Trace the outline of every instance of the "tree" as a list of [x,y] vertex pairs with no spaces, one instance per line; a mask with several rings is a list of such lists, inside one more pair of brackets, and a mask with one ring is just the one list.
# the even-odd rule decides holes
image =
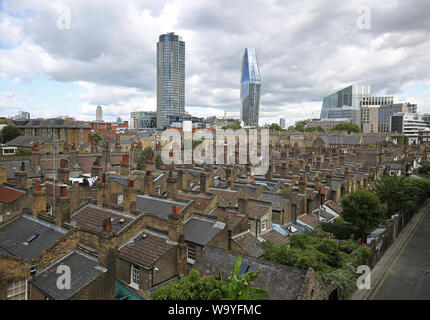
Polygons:
[[91,141],[95,141],[97,145],[102,139],[102,138],[99,134],[95,133],[94,132],[91,136]]
[[307,127],[303,130],[306,132],[324,132],[325,130],[320,126],[310,126],[312,127]]
[[282,131],[284,130],[281,126],[276,123],[271,123],[273,124],[270,124],[268,128],[271,130]]
[[2,143],[6,143],[12,140],[21,135],[21,130],[17,127],[13,125],[7,125],[2,129],[0,133],[1,137]]
[[380,200],[376,193],[365,189],[360,189],[350,193],[343,197],[342,201],[343,213],[342,215],[344,220],[356,226],[360,229],[362,236],[362,241],[366,243],[366,234],[379,224],[385,220],[386,210],[386,206]]
[[262,299],[268,294],[267,290],[249,287],[257,276],[259,272],[247,272],[239,276],[241,265],[241,258],[238,257],[231,273],[227,280],[224,280],[221,274],[216,278],[207,276],[200,277],[200,273],[196,270],[191,270],[189,274],[181,279],[173,281],[166,285],[159,288],[151,293],[151,299],[156,300],[213,300],[217,299],[230,300],[251,300]]
[[[146,161],[147,160],[151,157],[154,157],[154,151],[153,147],[149,146],[145,147],[140,155],[136,158],[137,162],[137,169],[140,170],[142,169],[143,165],[142,166],[142,161]],[[155,164],[156,168],[159,168],[161,161],[161,156],[162,155],[158,154],[157,155],[155,158]]]
[[238,130],[243,128],[238,124],[230,124],[228,125],[222,126],[222,129],[227,130],[225,129],[229,129]]
[[301,121],[297,121],[295,125],[295,130],[297,131],[304,132],[306,126],[309,121],[310,120],[303,120]]
[[354,133],[358,133],[362,131],[360,127],[356,124],[349,122],[344,122],[336,125],[331,128],[330,131],[345,131],[349,133],[354,132]]
[[430,160],[428,159],[427,159],[420,162],[420,168],[418,169],[418,173],[423,176],[428,177],[430,176]]

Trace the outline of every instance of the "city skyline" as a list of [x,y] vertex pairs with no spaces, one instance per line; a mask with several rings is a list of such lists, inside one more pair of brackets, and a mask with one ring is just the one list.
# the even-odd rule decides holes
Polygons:
[[[0,11],[3,35],[0,47],[0,59],[5,67],[1,69],[0,112],[11,117],[18,110],[29,110],[34,117],[50,117],[67,114],[83,120],[92,120],[97,105],[102,105],[105,119],[127,118],[132,110],[156,111],[156,55],[155,44],[160,34],[173,31],[187,39],[187,66],[185,111],[197,116],[222,116],[225,110],[231,116],[239,118],[240,108],[240,88],[237,83],[241,71],[239,66],[244,47],[254,47],[259,52],[260,66],[265,81],[260,108],[260,124],[276,122],[283,116],[288,126],[301,119],[319,117],[323,97],[336,88],[357,84],[371,84],[373,95],[393,95],[404,101],[418,104],[421,113],[430,112],[430,100],[428,60],[428,21],[425,17],[427,3],[418,2],[410,6],[396,0],[388,5],[372,1],[368,4],[372,17],[370,29],[357,28],[359,1],[352,1],[333,8],[327,0],[304,5],[294,2],[282,6],[273,4],[256,4],[245,14],[240,14],[242,6],[238,3],[223,12],[223,2],[196,4],[172,1],[164,3],[134,4],[127,8],[95,1],[91,6],[82,1],[60,2],[56,7],[46,2],[4,1]],[[62,9],[70,5],[70,27],[59,28],[57,24],[62,15]],[[343,41],[348,46],[338,46],[339,41]],[[108,25],[118,26],[112,32]],[[403,22],[393,26],[392,21]]]

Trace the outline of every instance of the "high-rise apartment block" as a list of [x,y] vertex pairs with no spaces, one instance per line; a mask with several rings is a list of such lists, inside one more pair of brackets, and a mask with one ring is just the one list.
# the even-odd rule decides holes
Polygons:
[[168,125],[168,115],[180,116],[184,114],[185,110],[185,43],[180,36],[174,34],[174,31],[169,33],[160,35],[157,45],[157,128],[163,128]]
[[279,124],[282,129],[285,129],[285,118],[280,118],[280,123]]
[[242,59],[241,80],[240,93],[241,101],[240,118],[244,123],[245,126],[258,126],[260,97],[261,81],[258,63],[256,55],[255,49],[251,48],[246,48]]
[[96,121],[103,121],[103,111],[101,106],[97,106],[96,113]]
[[135,112],[131,112],[130,121],[130,129],[137,129],[152,128],[156,128],[157,126],[157,114],[156,112],[136,111]]

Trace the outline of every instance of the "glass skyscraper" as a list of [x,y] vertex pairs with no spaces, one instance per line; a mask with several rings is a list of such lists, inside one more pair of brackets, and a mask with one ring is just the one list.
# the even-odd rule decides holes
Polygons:
[[258,126],[259,114],[260,91],[261,87],[261,81],[257,59],[255,49],[251,48],[246,48],[242,61],[240,94],[241,98],[241,102],[240,117],[246,126]]
[[184,114],[185,110],[185,43],[180,36],[174,34],[174,32],[160,35],[157,45],[157,128],[162,128],[168,125],[168,115],[180,116]]
[[370,97],[370,85],[353,85],[337,91],[323,98],[323,104],[320,117],[321,119],[340,118],[352,118],[355,110],[360,110],[360,102],[362,98],[366,97]]

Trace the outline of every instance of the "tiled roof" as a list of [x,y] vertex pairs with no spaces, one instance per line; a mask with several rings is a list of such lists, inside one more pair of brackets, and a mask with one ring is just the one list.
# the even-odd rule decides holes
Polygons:
[[343,207],[335,202],[331,200],[329,201],[328,201],[324,204],[334,211],[339,214],[341,214],[343,211]]
[[[116,233],[121,230],[135,219],[135,217],[121,212],[99,207],[92,204],[87,204],[71,215],[71,220],[76,222],[77,226],[81,227],[97,232],[103,231],[103,222],[106,217],[111,216],[112,226],[112,232]],[[125,220],[121,223],[121,218]]]
[[270,205],[260,204],[255,203],[257,202],[251,201],[249,203],[249,217],[252,218],[256,218],[254,217],[260,218],[264,216],[267,212],[271,210],[271,206]]
[[0,202],[6,203],[11,202],[17,199],[22,196],[26,192],[7,186],[1,186],[0,189]]
[[[72,251],[71,253],[58,260],[47,268],[36,275],[32,283],[52,299],[59,300],[66,300],[70,298],[82,289],[98,278],[101,275],[107,271],[106,269],[99,266],[96,258],[90,256],[84,253],[77,251]],[[70,268],[71,278],[71,288],[67,290],[59,289],[57,285],[58,276],[57,269],[60,264],[68,266]]]
[[25,169],[27,173],[27,178],[32,178],[41,177],[41,173],[35,170],[30,161],[26,160],[22,161],[4,161],[0,162],[0,167],[3,167],[7,169],[7,179],[10,180],[14,179],[15,172],[19,170],[22,162],[24,162]]
[[314,229],[314,228],[318,227],[321,223],[315,218],[308,214],[303,214],[296,219],[299,220],[302,222]]
[[265,251],[263,246],[257,238],[249,231],[246,232],[232,237],[232,241],[234,242],[241,248],[249,255],[252,257],[258,258],[262,256],[263,256]]
[[177,198],[180,199],[190,200],[194,200],[196,205],[196,208],[200,209],[204,208],[207,204],[209,202],[210,198],[204,196],[191,194],[181,193],[183,192],[178,192]]
[[315,199],[318,195],[318,191],[317,193],[316,191],[311,189],[307,189],[306,192],[306,198],[310,200],[311,200]]
[[[228,220],[228,227],[231,231],[232,230],[245,218],[245,215],[238,212],[239,211],[231,210],[227,210],[227,212],[229,215]],[[216,216],[217,212],[217,210],[213,210],[209,215]]]
[[125,259],[146,267],[152,267],[156,261],[171,249],[175,247],[175,245],[168,242],[167,236],[161,235],[155,233],[150,231],[145,230],[132,238],[135,243],[126,242],[118,251],[118,256]]
[[276,231],[276,230],[273,229],[269,231],[261,234],[258,236],[264,239],[264,240],[272,243],[279,246],[280,245],[285,245],[289,243],[289,239],[288,237],[283,235]]

